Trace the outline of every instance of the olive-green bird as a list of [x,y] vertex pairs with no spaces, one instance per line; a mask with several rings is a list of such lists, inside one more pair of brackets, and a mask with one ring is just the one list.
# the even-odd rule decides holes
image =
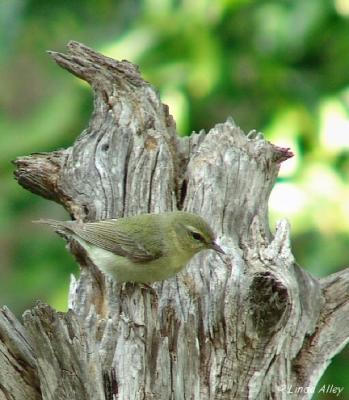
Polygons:
[[39,220],[34,222],[47,224],[54,228],[55,232],[75,238],[86,251],[90,259],[100,270],[109,275],[118,282],[132,282],[149,283],[166,279],[173,276],[186,266],[186,265],[195,254],[203,250],[211,249],[220,253],[225,254],[221,247],[216,243],[214,234],[211,228],[205,220],[199,216],[191,213],[178,211],[156,214],[143,214],[125,218],[104,220],[95,222],[82,223],[74,221]]

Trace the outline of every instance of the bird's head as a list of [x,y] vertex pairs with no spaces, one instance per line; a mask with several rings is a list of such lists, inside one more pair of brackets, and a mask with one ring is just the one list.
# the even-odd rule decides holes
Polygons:
[[198,215],[184,212],[177,212],[174,221],[174,228],[179,242],[181,243],[182,247],[194,254],[206,249],[212,249],[221,254],[225,254],[221,247],[216,243],[214,232],[206,221]]

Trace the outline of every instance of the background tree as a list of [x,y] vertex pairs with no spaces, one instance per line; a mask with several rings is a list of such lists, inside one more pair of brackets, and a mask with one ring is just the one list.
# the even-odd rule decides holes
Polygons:
[[[252,131],[246,136],[230,119],[205,133],[179,139],[176,133],[174,120],[152,86],[141,78],[137,67],[126,61],[119,62],[103,56],[76,42],[69,42],[68,54],[49,52],[57,63],[91,85],[94,93],[94,110],[89,125],[71,147],[49,153],[38,153],[16,159],[16,178],[24,188],[63,205],[74,219],[87,221],[131,215],[141,212],[167,211],[178,208],[204,215],[220,236],[226,250],[225,259],[206,253],[196,257],[184,273],[155,284],[147,290],[138,285],[120,285],[101,274],[78,243],[67,238],[71,250],[81,267],[80,277],[71,279],[68,313],[58,313],[47,305],[40,304],[24,313],[24,328],[6,307],[0,310],[0,387],[3,398],[30,399],[114,399],[127,400],[150,399],[280,399],[309,399],[328,362],[349,340],[349,268],[319,280],[304,272],[295,262],[290,248],[289,227],[286,221],[279,221],[274,238],[269,232],[267,201],[281,162],[293,155],[289,150],[272,145],[258,132]],[[345,389],[331,386],[330,391],[324,387],[324,393],[339,394]]]

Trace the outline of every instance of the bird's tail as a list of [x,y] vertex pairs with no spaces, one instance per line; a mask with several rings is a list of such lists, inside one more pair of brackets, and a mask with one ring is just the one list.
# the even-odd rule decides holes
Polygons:
[[38,220],[32,221],[33,223],[40,224],[45,224],[50,226],[56,231],[61,231],[65,232],[67,229],[67,222],[54,220],[50,219],[42,219]]

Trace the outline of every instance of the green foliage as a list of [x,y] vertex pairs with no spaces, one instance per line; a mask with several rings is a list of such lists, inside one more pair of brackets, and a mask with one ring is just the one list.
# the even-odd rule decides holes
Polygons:
[[[63,51],[67,40],[76,39],[117,59],[128,59],[140,65],[145,78],[159,88],[163,101],[168,104],[177,122],[179,132],[185,136],[193,130],[207,129],[231,115],[244,130],[259,129],[273,143],[291,147],[296,156],[282,165],[279,179],[270,199],[271,225],[279,218],[286,217],[291,221],[294,251],[298,262],[317,276],[324,276],[345,266],[349,258],[348,180],[349,158],[349,8],[347,0],[216,0],[181,1],[167,0],[120,1],[96,0],[48,2],[41,0],[14,0],[0,2],[0,75],[2,79],[0,98],[0,174],[1,178],[0,215],[1,270],[0,303],[6,303],[19,314],[39,298],[60,309],[65,309],[69,273],[77,273],[75,263],[65,251],[60,240],[33,226],[29,221],[40,217],[67,218],[60,208],[23,190],[13,181],[11,160],[17,156],[69,146],[88,122],[92,106],[91,94],[86,85],[54,65],[45,53],[46,49]],[[340,385],[341,379],[329,372],[328,382]],[[348,352],[339,356],[344,366],[348,362]]]

